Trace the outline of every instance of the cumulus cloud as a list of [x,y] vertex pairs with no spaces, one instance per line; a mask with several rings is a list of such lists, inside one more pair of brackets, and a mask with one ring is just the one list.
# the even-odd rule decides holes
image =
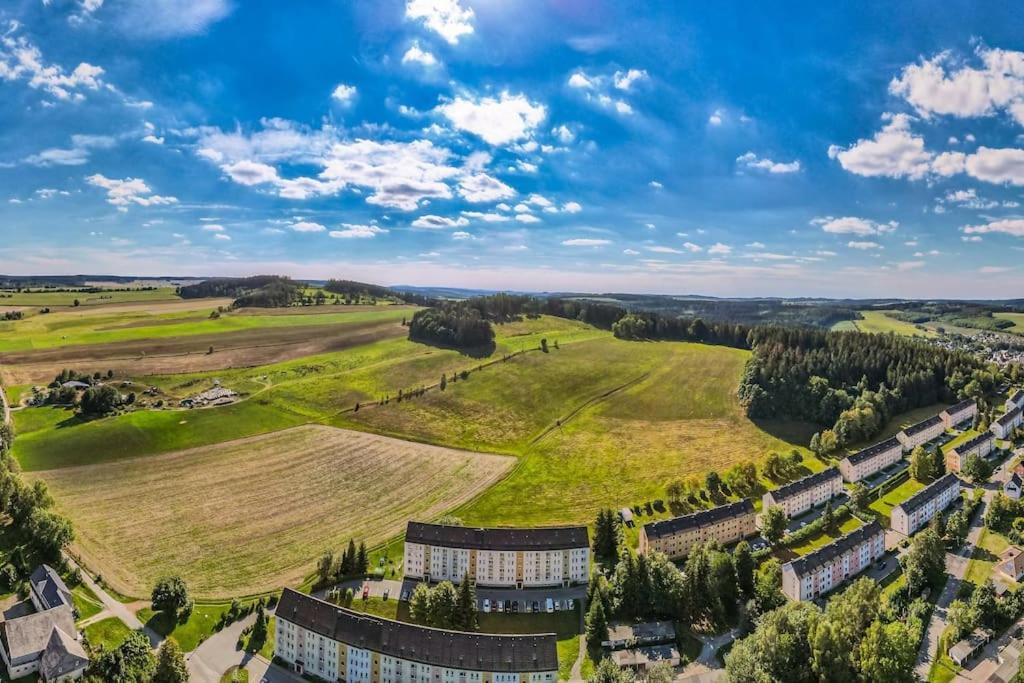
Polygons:
[[412,226],[417,228],[434,229],[448,229],[456,227],[462,227],[469,224],[469,220],[464,217],[453,219],[449,217],[434,215],[425,215],[419,217],[412,222]]
[[439,35],[451,45],[456,45],[462,36],[469,35],[474,32],[473,22],[475,14],[471,8],[463,8],[457,0],[408,0],[405,12],[406,19],[414,21],[421,21],[425,27]]
[[575,140],[576,136],[575,132],[566,125],[562,124],[552,129],[551,133],[556,137],[561,144],[570,144]]
[[499,213],[489,212],[463,211],[462,215],[471,220],[478,220],[486,222],[507,222],[512,220],[511,217]]
[[331,97],[342,105],[345,106],[349,106],[354,100],[357,94],[357,89],[355,86],[344,84],[338,84],[332,92]]
[[534,215],[530,213],[518,213],[515,217],[516,220],[520,222],[530,224],[537,223],[541,222],[541,219]]
[[845,170],[864,176],[905,177],[916,179],[924,177],[931,169],[934,155],[925,149],[923,138],[912,133],[910,127],[911,117],[904,114],[887,114],[882,117],[889,122],[871,139],[862,139],[845,149],[834,145],[830,146],[828,150],[829,157],[837,160]]
[[882,249],[881,245],[876,242],[870,241],[849,241],[846,245],[850,248],[860,250],[865,250]]
[[656,180],[653,180],[648,183],[649,187],[653,188],[654,189],[661,189],[665,186],[662,183]]
[[607,239],[583,238],[578,238],[574,239],[568,239],[561,242],[562,246],[579,247],[596,247],[608,245],[612,242]]
[[424,50],[420,47],[419,43],[414,41],[404,54],[401,60],[403,64],[417,64],[423,67],[428,68],[436,66],[438,62],[437,58],[430,52]]
[[[628,116],[634,113],[633,107],[619,96],[622,92],[629,91],[634,83],[647,79],[646,71],[634,69],[626,71],[616,71],[612,76],[602,75],[592,75],[580,70],[575,71],[569,76],[567,84],[570,88],[580,91],[587,101],[624,116]],[[621,93],[613,93],[616,89]]]
[[963,228],[963,232],[969,235],[974,235],[990,233],[1000,233],[1018,237],[1024,237],[1024,219],[1003,219],[977,225],[968,225]]
[[639,255],[640,252],[633,249],[628,248],[623,250],[622,254],[632,256]]
[[205,224],[201,229],[208,232],[224,232],[225,228],[219,224]]
[[649,76],[646,70],[632,68],[625,71],[616,71],[613,76],[614,87],[620,90],[629,91],[633,85],[639,82],[643,82],[649,80]]
[[229,0],[124,0],[119,8],[118,23],[122,30],[136,36],[146,38],[172,38],[202,33],[210,26],[228,16],[235,5]]
[[898,221],[890,221],[886,223],[882,223],[863,218],[847,216],[838,218],[829,216],[812,219],[810,224],[820,226],[824,232],[835,234],[878,235],[894,231],[899,225]]
[[249,186],[275,182],[279,180],[276,169],[269,165],[258,162],[244,160],[222,166],[221,170],[237,183]]
[[649,251],[655,253],[659,253],[680,254],[684,252],[681,250],[666,246],[658,245],[644,247]]
[[517,194],[513,188],[501,181],[485,173],[472,173],[461,178],[459,182],[459,194],[467,201],[474,203],[492,202],[513,197]]
[[326,227],[319,223],[311,221],[298,221],[287,226],[293,231],[303,233],[318,233],[326,231]]
[[366,239],[373,238],[380,234],[384,234],[389,231],[374,225],[344,223],[341,230],[333,230],[328,233],[330,237],[338,239]]
[[1024,150],[1011,148],[999,149],[994,149],[986,147],[979,147],[976,152],[966,157],[965,167],[968,174],[980,180],[993,183],[1005,183],[1019,186],[1024,185]]
[[452,234],[452,239],[462,241],[476,239],[471,233],[464,231],[457,231]]
[[703,247],[694,243],[690,242],[683,242],[683,248],[692,253],[698,253],[703,251]]
[[484,97],[458,96],[453,100],[438,106],[435,110],[446,118],[456,128],[476,135],[492,145],[503,145],[532,136],[533,132],[547,116],[547,110],[544,105],[530,101],[527,97],[521,94],[513,95],[504,90],[498,97]]
[[107,202],[121,209],[126,209],[129,205],[150,206],[172,204],[177,203],[177,198],[170,196],[162,196],[154,194],[144,180],[136,178],[115,179],[107,177],[101,174],[94,174],[87,177],[85,181],[94,186],[99,187],[107,191]]
[[725,114],[724,110],[720,109],[716,109],[711,114],[708,119],[708,124],[714,126],[720,126],[724,122]]
[[96,91],[105,86],[103,79],[104,70],[100,67],[82,61],[69,74],[59,65],[47,63],[40,50],[25,37],[17,35],[18,23],[11,22],[6,33],[0,34],[0,81],[26,81],[31,88],[43,91],[58,100],[78,102],[84,100],[86,91]]
[[582,211],[582,205],[574,201],[570,201],[563,204],[562,209],[563,212],[571,214],[575,214]]
[[767,246],[763,243],[755,241],[747,244],[746,246],[749,248],[758,249],[763,249]]
[[732,248],[729,246],[719,242],[715,244],[708,248],[707,253],[711,255],[727,255],[732,252]]
[[797,160],[790,162],[776,162],[767,158],[760,158],[753,152],[748,152],[736,158],[736,162],[740,165],[747,168],[761,170],[774,174],[785,174],[798,172],[801,168],[801,163]]
[[23,161],[28,164],[41,167],[56,166],[75,166],[85,164],[89,159],[92,150],[112,148],[116,143],[116,139],[110,136],[94,135],[72,135],[70,148],[49,148],[27,157]]

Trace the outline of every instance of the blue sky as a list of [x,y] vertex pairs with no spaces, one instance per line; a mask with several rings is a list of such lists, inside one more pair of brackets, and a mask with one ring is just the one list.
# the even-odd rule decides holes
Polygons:
[[233,0],[13,0],[0,6],[0,272],[214,275],[274,272],[309,278],[344,277],[376,282],[514,289],[801,296],[1011,297],[1024,293],[1024,199],[1024,17],[1007,3],[875,3],[645,3],[586,0],[376,0],[372,2]]

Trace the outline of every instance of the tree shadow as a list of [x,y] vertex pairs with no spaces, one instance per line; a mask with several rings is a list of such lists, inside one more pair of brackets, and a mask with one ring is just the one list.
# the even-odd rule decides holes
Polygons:
[[455,351],[465,356],[476,359],[483,359],[491,357],[494,353],[496,349],[496,343],[492,341],[480,346],[472,347],[462,347],[416,338],[410,338],[409,341],[426,346],[441,349]]

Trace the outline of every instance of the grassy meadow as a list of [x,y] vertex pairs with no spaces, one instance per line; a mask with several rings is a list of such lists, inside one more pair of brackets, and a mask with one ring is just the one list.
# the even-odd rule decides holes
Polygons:
[[7,306],[51,307],[60,306],[73,307],[74,301],[78,300],[80,306],[102,306],[120,303],[180,301],[173,287],[162,287],[150,290],[137,290],[121,291],[107,290],[96,292],[77,291],[63,292],[43,290],[35,290],[18,292],[13,289],[0,289],[0,311]]
[[852,321],[842,321],[833,326],[832,330],[857,331],[868,333],[893,333],[908,336],[923,336],[927,337],[936,336],[935,331],[918,329],[914,324],[891,317],[883,311],[861,310],[863,319]]

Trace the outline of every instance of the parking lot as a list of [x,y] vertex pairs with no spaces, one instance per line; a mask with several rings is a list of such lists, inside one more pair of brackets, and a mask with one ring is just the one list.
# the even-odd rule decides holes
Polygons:
[[[484,612],[530,613],[549,611],[548,600],[551,600],[550,611],[565,611],[573,609],[586,598],[587,585],[521,589],[488,587],[477,585],[475,589],[479,611]],[[402,582],[400,598],[406,602],[419,582],[415,579],[407,579]]]

